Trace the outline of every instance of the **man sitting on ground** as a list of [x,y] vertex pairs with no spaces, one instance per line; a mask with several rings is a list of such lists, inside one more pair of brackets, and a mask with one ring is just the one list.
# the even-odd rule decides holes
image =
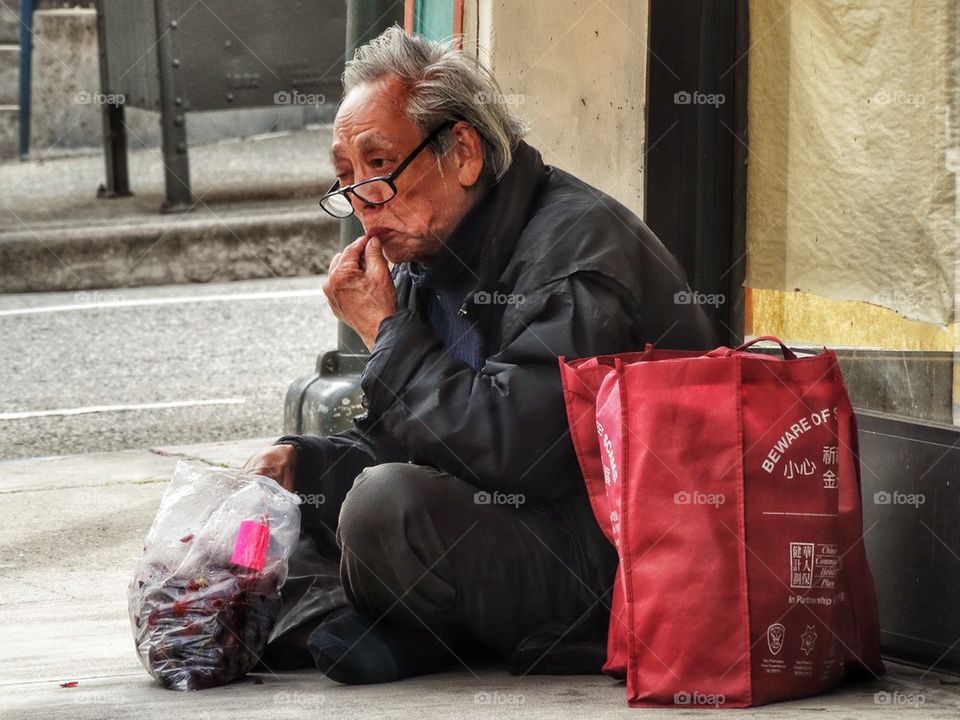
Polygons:
[[344,73],[345,96],[334,121],[333,159],[337,180],[321,203],[336,218],[356,213],[366,232],[333,259],[325,289],[333,313],[357,332],[372,353],[361,380],[366,412],[349,431],[329,436],[287,436],[249,460],[247,469],[272,477],[292,491],[324,498],[323,504],[302,505],[304,538],[284,590],[285,610],[263,661],[271,669],[311,665],[346,684],[387,681],[459,665],[478,646],[508,659],[515,672],[599,672],[603,662],[610,591],[618,558],[594,520],[569,435],[557,360],[634,350],[649,342],[672,348],[709,348],[716,343],[702,310],[696,305],[674,303],[675,293],[689,290],[678,263],[638,217],[613,199],[562,170],[544,164],[538,151],[523,140],[524,125],[509,113],[492,75],[448,44],[432,43],[393,27],[356,53]]

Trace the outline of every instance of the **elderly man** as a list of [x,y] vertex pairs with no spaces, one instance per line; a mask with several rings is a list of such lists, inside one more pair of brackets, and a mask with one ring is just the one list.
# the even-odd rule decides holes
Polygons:
[[325,501],[303,506],[304,541],[293,559],[283,614],[263,662],[269,668],[312,665],[346,684],[386,681],[464,664],[480,650],[508,659],[515,672],[599,672],[617,556],[595,523],[567,429],[557,359],[627,351],[651,342],[673,348],[707,348],[715,340],[698,306],[674,303],[674,294],[688,289],[678,264],[640,219],[613,199],[569,174],[544,164],[539,153],[522,139],[524,126],[509,113],[492,75],[453,48],[408,35],[394,27],[358,51],[344,72],[345,95],[334,124],[333,159],[337,180],[320,204],[337,218],[356,213],[366,232],[333,259],[325,291],[335,315],[356,330],[372,353],[361,380],[366,412],[349,431],[327,437],[289,436],[250,459],[246,468],[273,478],[289,489]]

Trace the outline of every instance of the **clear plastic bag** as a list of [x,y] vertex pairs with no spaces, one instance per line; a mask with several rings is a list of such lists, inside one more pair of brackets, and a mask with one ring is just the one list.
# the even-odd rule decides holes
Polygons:
[[280,589],[286,579],[288,558],[298,543],[300,524],[299,498],[270,479],[237,470],[211,467],[180,461],[163,497],[128,589],[128,608],[137,651],[146,669],[163,687],[179,690],[194,690],[226,684],[245,676],[256,664],[265,647],[280,606]]

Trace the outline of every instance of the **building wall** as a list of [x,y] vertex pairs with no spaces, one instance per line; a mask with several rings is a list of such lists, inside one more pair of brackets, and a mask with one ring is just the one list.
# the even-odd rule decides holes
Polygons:
[[463,24],[465,52],[477,54],[492,69],[515,111],[531,125],[527,140],[541,151],[546,162],[567,170],[618,199],[635,212],[642,215],[644,172],[644,115],[646,88],[647,3],[634,0],[523,0],[465,0]]
[[[749,106],[747,335],[778,335],[790,342],[846,347],[960,352],[960,330],[955,322],[958,303],[958,214],[956,173],[960,132],[949,120],[960,112],[960,80],[956,36],[960,7],[952,0],[823,0],[815,3],[767,0],[750,3],[751,36]],[[547,161],[574,172],[642,214],[647,15],[647,2],[465,0],[463,22],[465,51],[477,53],[493,70],[518,113],[531,123],[530,141],[541,149]],[[954,397],[954,417],[960,417],[960,365],[954,364],[952,387],[948,374],[935,373],[936,386],[917,384],[917,408]]]
[[[813,3],[767,0],[749,5],[752,43],[750,56],[748,209],[747,232],[749,304],[747,332],[758,335],[774,334],[790,341],[848,347],[960,352],[960,330],[957,325],[960,228],[957,199],[957,123],[958,66],[956,32],[960,11],[953,0],[825,0]],[[960,420],[960,372],[956,363],[952,390],[955,422]],[[920,395],[952,393],[946,388],[917,388]]]
[[796,340],[888,348],[952,350],[956,345],[957,297],[958,228],[956,178],[949,160],[953,143],[949,121],[952,90],[957,86],[952,25],[956,14],[952,0],[824,0],[811,4],[792,4],[785,0],[752,3],[749,108],[750,159],[748,181],[748,285],[752,288],[754,332],[782,334]]

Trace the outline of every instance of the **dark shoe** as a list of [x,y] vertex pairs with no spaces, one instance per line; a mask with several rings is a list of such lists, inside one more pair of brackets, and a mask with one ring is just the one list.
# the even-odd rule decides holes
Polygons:
[[425,629],[419,630],[403,627],[384,619],[375,621],[352,608],[341,608],[328,615],[310,635],[307,644],[317,669],[329,678],[344,684],[366,684],[390,682],[405,678],[444,670],[455,662],[455,658],[445,645]]
[[606,630],[592,637],[571,631],[568,627],[558,626],[548,626],[538,630],[523,640],[510,657],[509,668],[510,673],[516,675],[539,674],[555,675],[596,674],[600,673],[607,656]]

